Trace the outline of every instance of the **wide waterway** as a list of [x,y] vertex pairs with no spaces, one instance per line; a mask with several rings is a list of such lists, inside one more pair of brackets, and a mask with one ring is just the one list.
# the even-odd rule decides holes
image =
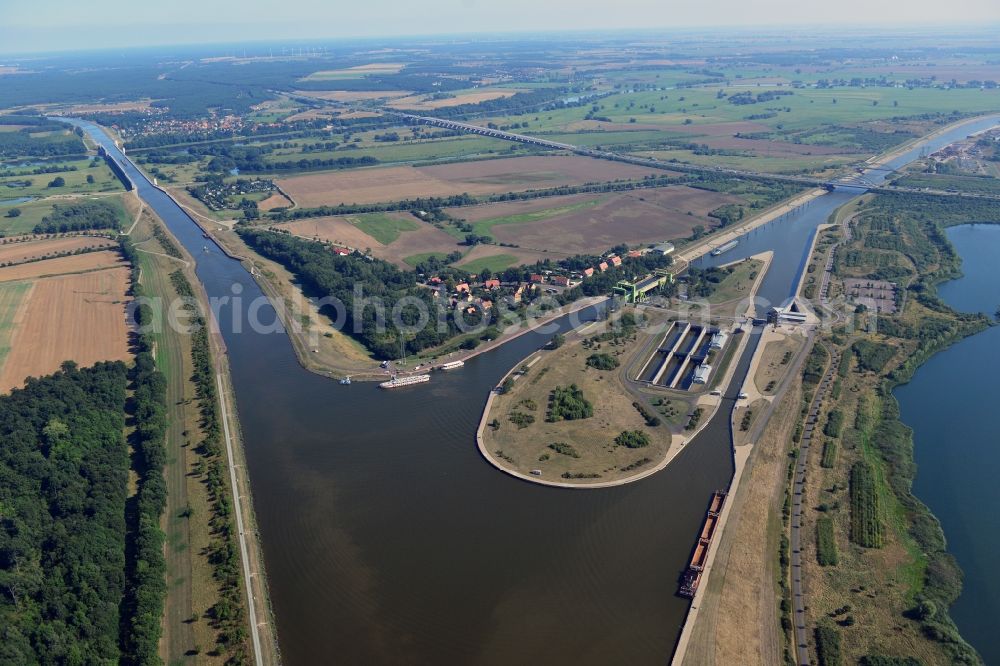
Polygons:
[[[1000,615],[1000,573],[995,566],[1000,552],[1000,493],[997,489],[997,474],[1000,469],[1000,436],[996,433],[997,409],[1000,404],[1000,327],[992,327],[941,352],[917,370],[911,382],[895,390],[903,421],[914,429],[915,458],[918,468],[913,491],[941,521],[949,547],[965,574],[964,590],[950,612],[964,637],[979,650],[986,664],[1000,664],[1000,644],[996,637],[996,620]],[[1000,304],[1000,225],[972,225],[951,228],[946,233],[962,259],[963,277],[940,286],[939,293],[943,300],[958,311],[993,313]]]
[[[288,664],[328,663],[661,664],[671,655],[689,603],[674,595],[712,491],[727,486],[733,472],[727,408],[661,473],[633,484],[602,490],[559,490],[521,482],[497,471],[479,456],[474,437],[486,395],[507,370],[548,337],[534,332],[468,362],[462,370],[435,376],[429,385],[386,393],[367,383],[344,387],[301,368],[284,333],[234,332],[232,308],[222,307],[219,316],[237,400],[249,472],[283,657]],[[729,261],[766,248],[776,252],[761,295],[779,303],[791,293],[816,226],[858,190],[834,192],[742,239],[739,247],[720,259]],[[240,296],[246,303],[262,294],[249,274],[208,240],[182,209],[126,161],[125,167],[141,195],[197,260],[197,273],[210,297]],[[118,160],[123,156],[98,126],[77,122]],[[959,130],[940,145],[964,137],[969,130]]]

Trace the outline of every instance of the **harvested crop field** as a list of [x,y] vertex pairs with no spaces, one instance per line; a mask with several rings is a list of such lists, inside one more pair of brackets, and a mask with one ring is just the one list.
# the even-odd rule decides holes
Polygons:
[[639,179],[649,175],[662,175],[662,170],[580,156],[534,156],[488,160],[423,167],[422,171],[434,177],[449,181],[488,185],[523,185],[526,189],[609,181],[621,179]]
[[83,254],[32,262],[0,268],[0,282],[38,278],[69,273],[79,273],[118,267],[126,265],[116,251],[107,250],[91,252]]
[[363,249],[367,247],[381,247],[380,243],[354,225],[345,217],[334,216],[330,217],[309,218],[282,224],[279,228],[286,229],[293,234],[316,240],[325,241],[350,247]]
[[41,258],[47,255],[58,254],[84,249],[98,247],[112,247],[116,243],[106,238],[100,238],[80,236],[9,243],[0,245],[0,264],[14,264]]
[[[449,209],[452,215],[485,225],[494,220],[488,231],[497,241],[519,245],[523,249],[547,250],[560,253],[599,253],[621,243],[634,245],[688,237],[695,226],[712,226],[715,221],[707,213],[724,204],[742,202],[738,197],[681,186],[604,195],[582,195],[549,198],[527,202],[507,202],[483,206]],[[545,216],[545,209],[568,210],[551,216]]]
[[345,204],[363,204],[433,196],[450,196],[464,193],[478,195],[627,179],[639,179],[648,175],[663,175],[659,170],[579,156],[528,156],[420,167],[404,166],[360,169],[303,175],[278,181],[281,188],[302,207]]
[[14,319],[9,353],[0,372],[0,390],[5,391],[22,386],[26,377],[44,375],[56,371],[65,360],[73,360],[83,367],[105,360],[125,360],[129,358],[129,337],[126,322],[127,292],[129,284],[129,268],[120,267],[80,274],[65,275],[38,280],[23,300]]
[[513,89],[498,89],[496,90],[484,90],[466,93],[442,99],[429,99],[430,95],[413,95],[396,99],[387,105],[392,108],[405,109],[430,110],[465,104],[474,104],[509,97],[523,90]]
[[291,207],[293,203],[281,193],[276,192],[269,197],[263,200],[258,203],[258,208],[265,212],[270,211],[276,208]]
[[403,268],[412,268],[405,263],[404,259],[410,256],[434,252],[444,254],[463,249],[455,238],[427,223],[420,221],[408,214],[386,214],[406,216],[402,218],[413,223],[416,229],[400,232],[397,238],[388,244],[383,244],[362,230],[352,222],[350,216],[325,217],[300,220],[280,225],[295,235],[336,243],[364,250],[369,247],[375,257],[392,262]]

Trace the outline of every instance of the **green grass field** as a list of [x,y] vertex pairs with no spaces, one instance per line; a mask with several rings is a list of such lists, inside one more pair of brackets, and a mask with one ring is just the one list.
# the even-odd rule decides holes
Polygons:
[[[472,158],[483,155],[498,155],[510,153],[513,147],[515,153],[522,154],[540,152],[526,146],[514,144],[498,139],[468,135],[410,142],[390,142],[367,145],[355,149],[311,152],[302,152],[300,148],[282,148],[267,156],[265,162],[288,162],[303,159],[335,159],[345,157],[359,158],[369,156],[385,164],[432,161],[459,158]],[[286,176],[293,171],[282,170],[277,176]]]
[[473,224],[474,233],[478,235],[489,235],[492,227],[499,225],[535,222],[580,210],[593,207],[603,202],[604,198],[588,201],[526,213],[495,217],[479,221]]
[[[191,183],[203,178],[202,173],[210,160],[206,158],[186,164],[174,164],[162,163],[150,160],[144,156],[139,161],[140,167],[152,177],[158,177],[158,185],[184,184]],[[155,168],[163,176],[157,176],[151,170]]]
[[501,271],[519,262],[516,256],[507,254],[499,254],[471,260],[456,266],[471,273],[477,273],[487,269],[493,272]]
[[[42,200],[13,205],[0,205],[0,235],[6,236],[30,233],[36,224],[40,223],[43,217],[51,213],[53,204],[47,201]],[[22,214],[17,217],[8,217],[7,213],[13,208],[20,210]]]
[[838,557],[834,532],[833,519],[829,517],[821,517],[817,519],[816,527],[817,559],[818,563],[822,566],[835,566],[838,562]]
[[[0,199],[6,199],[27,196],[43,197],[61,194],[72,194],[117,191],[124,190],[122,184],[103,161],[98,162],[96,167],[89,167],[90,159],[73,161],[66,163],[76,166],[78,170],[58,173],[20,176],[0,176]],[[61,187],[49,187],[48,184],[58,177],[64,178],[65,184]],[[87,175],[93,176],[94,184],[87,183]],[[30,185],[25,186],[22,184],[29,181]]]
[[754,259],[742,261],[733,267],[733,272],[725,277],[715,288],[707,299],[709,303],[716,304],[739,298],[746,297],[763,263],[759,260]]
[[347,217],[348,220],[362,231],[371,236],[384,245],[388,245],[397,239],[401,232],[412,231],[419,228],[416,222],[403,218],[398,218],[382,213],[370,213]]
[[11,338],[13,331],[13,320],[19,306],[25,294],[31,285],[30,281],[0,284],[0,368],[2,368],[5,359],[11,348]]
[[[905,88],[868,88],[852,87],[821,89],[802,89],[780,88],[793,94],[757,104],[737,105],[717,97],[720,90],[726,95],[748,91],[756,93],[776,88],[771,87],[749,88],[712,86],[701,88],[620,93],[595,101],[596,114],[618,123],[629,123],[633,118],[638,125],[656,125],[666,131],[684,129],[686,135],[696,140],[699,125],[740,122],[769,112],[772,117],[752,119],[757,123],[780,135],[819,127],[918,115],[928,113],[983,113],[1000,109],[1000,90]],[[499,125],[528,122],[528,133],[565,131],[570,124],[584,119],[591,107],[586,106],[535,113],[497,116],[486,119]],[[581,135],[578,141],[609,142],[612,132]]]
[[[82,196],[65,199],[55,199],[49,198],[16,205],[0,205],[0,236],[8,236],[31,233],[36,225],[40,223],[44,217],[50,215],[54,205],[67,205],[96,199],[99,197],[90,197]],[[104,196],[99,198],[115,206],[118,210],[118,215],[121,225],[126,225],[129,219],[119,196]],[[8,217],[7,212],[12,208],[16,208],[21,211],[21,215],[14,217]]]
[[433,257],[440,259],[444,259],[447,255],[442,252],[426,252],[405,257],[403,260],[406,264],[414,268],[421,263]]

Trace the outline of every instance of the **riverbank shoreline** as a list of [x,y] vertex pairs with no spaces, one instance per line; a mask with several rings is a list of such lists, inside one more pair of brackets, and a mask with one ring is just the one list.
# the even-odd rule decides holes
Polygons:
[[708,253],[712,248],[740,238],[750,232],[828,193],[825,189],[817,188],[805,192],[779,203],[757,214],[746,221],[730,227],[726,227],[697,241],[693,244],[678,251],[674,257],[675,264],[684,264],[679,268],[675,267],[675,271],[679,273],[695,260]]
[[[987,426],[998,393],[990,378],[996,375],[997,359],[990,354],[1000,336],[1000,331],[995,324],[949,344],[913,371],[911,376],[891,389],[899,409],[899,421],[909,429],[917,471],[913,479],[913,493],[942,526],[949,552],[963,571],[963,589],[948,612],[962,636],[978,650],[986,663],[996,663],[1000,653],[991,638],[989,622],[1000,600],[996,579],[987,563],[997,544],[988,531],[975,530],[963,519],[964,506],[981,506],[987,515],[997,509],[987,476],[997,461]],[[972,224],[949,227],[948,238],[962,261],[962,275],[943,282],[940,297],[950,308],[965,314],[980,312],[991,315],[1000,292],[991,260],[1000,236],[1000,225]],[[941,407],[953,417],[946,425],[931,418],[928,403]],[[938,396],[935,387],[963,380],[948,395]],[[954,459],[977,461],[977,470],[949,463]],[[970,375],[964,373],[969,361],[982,363],[982,369]],[[953,447],[943,450],[940,444],[944,436],[955,437]]]

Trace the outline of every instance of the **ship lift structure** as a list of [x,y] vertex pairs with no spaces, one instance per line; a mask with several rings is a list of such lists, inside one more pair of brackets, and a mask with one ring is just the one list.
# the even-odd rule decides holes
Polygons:
[[619,281],[613,288],[613,293],[615,297],[627,303],[639,303],[645,301],[650,293],[674,281],[674,274],[658,268],[653,274],[636,281]]

